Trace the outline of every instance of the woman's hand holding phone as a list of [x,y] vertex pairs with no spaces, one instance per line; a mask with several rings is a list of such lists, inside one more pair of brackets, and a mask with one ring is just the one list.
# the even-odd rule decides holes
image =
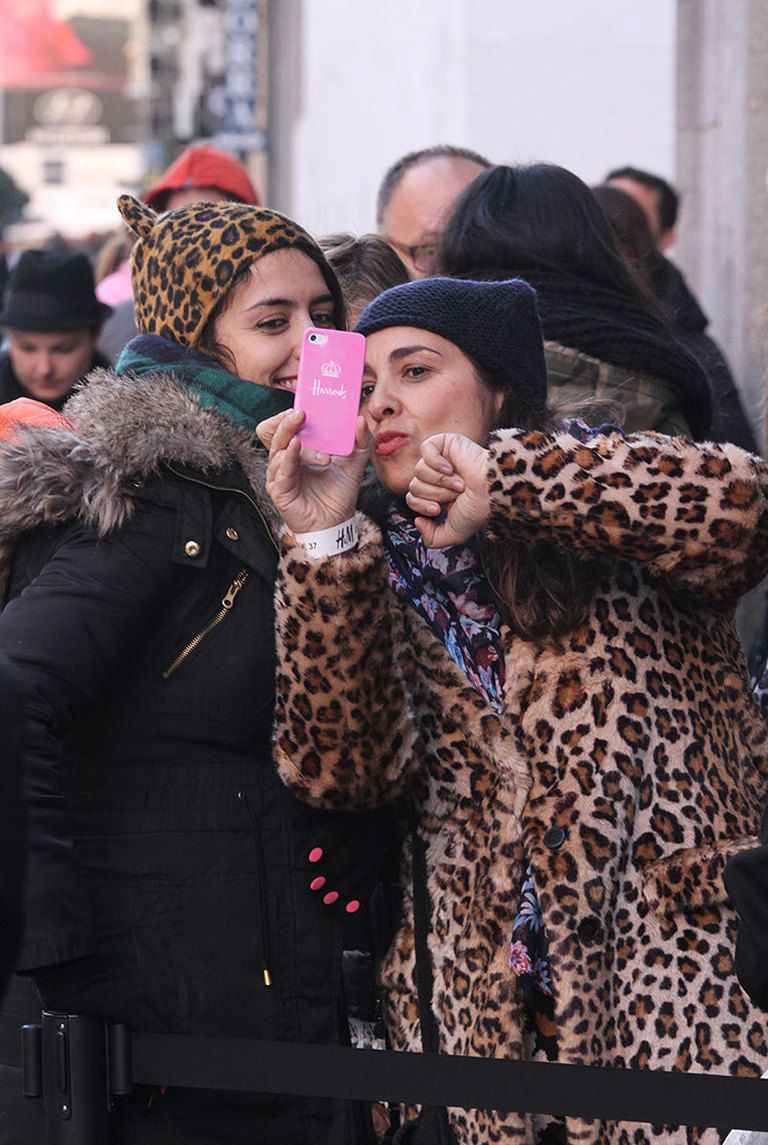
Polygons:
[[286,525],[294,533],[307,533],[333,527],[346,521],[355,514],[360,484],[369,459],[371,438],[363,416],[356,419],[354,451],[347,457],[333,457],[308,449],[303,449],[298,435],[305,421],[305,413],[300,410],[287,410],[259,424],[257,434],[269,451],[266,484],[267,491]]
[[[455,433],[442,433],[426,439],[421,446],[421,457],[416,465],[406,498],[407,505],[418,515],[415,521],[427,547],[436,548],[463,543],[482,528],[488,516],[490,504],[488,488],[488,451],[463,435]],[[430,519],[444,515],[442,520]]]

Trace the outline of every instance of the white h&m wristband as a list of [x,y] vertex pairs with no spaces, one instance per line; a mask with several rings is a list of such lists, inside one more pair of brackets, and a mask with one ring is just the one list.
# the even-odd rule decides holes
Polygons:
[[357,546],[359,537],[356,519],[353,517],[342,523],[327,529],[310,532],[294,534],[296,541],[304,550],[307,556],[313,559],[320,559],[328,556],[342,553]]

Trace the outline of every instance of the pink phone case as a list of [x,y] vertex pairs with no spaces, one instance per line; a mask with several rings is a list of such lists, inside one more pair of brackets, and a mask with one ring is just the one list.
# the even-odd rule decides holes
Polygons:
[[366,340],[360,334],[332,329],[309,328],[304,333],[298,371],[294,407],[305,411],[306,421],[299,435],[303,445],[332,455],[347,456],[353,452],[356,420],[359,410]]

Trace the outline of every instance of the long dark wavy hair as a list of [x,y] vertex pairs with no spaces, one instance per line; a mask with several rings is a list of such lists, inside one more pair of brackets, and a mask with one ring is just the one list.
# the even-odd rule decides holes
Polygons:
[[[610,562],[604,558],[587,559],[566,553],[544,540],[531,544],[504,539],[485,543],[483,551],[483,564],[504,622],[514,633],[527,640],[551,641],[563,636],[586,621],[598,581],[607,573]],[[563,428],[562,417],[554,415],[546,405],[534,405],[515,390],[507,375],[492,375],[472,362],[478,381],[493,391],[505,395],[493,428],[497,429],[510,428],[554,432]]]
[[436,257],[438,272],[455,277],[509,277],[513,272],[525,278],[525,272],[566,272],[627,296],[658,316],[658,308],[651,295],[618,250],[606,216],[587,185],[573,173],[556,165],[542,163],[519,167],[495,166],[477,176],[460,195],[443,233]]

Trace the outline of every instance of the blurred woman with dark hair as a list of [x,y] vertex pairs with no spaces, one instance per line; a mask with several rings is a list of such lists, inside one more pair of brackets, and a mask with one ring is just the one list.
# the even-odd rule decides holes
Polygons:
[[445,230],[437,258],[440,273],[458,277],[505,279],[517,275],[534,285],[544,333],[550,402],[554,408],[583,408],[587,421],[607,420],[595,398],[607,404],[613,421],[618,409],[623,427],[628,431],[651,430],[701,439],[708,437],[712,413],[711,389],[704,369],[670,332],[651,294],[618,251],[606,217],[587,186],[573,173],[554,165],[538,164],[526,167],[495,166],[477,177],[462,194]]
[[692,303],[682,315],[669,308],[664,288],[670,274],[670,263],[657,249],[644,211],[630,195],[614,186],[600,185],[592,188],[592,193],[605,213],[617,244],[623,255],[653,294],[657,302],[665,312],[674,333],[692,352],[706,370],[713,390],[713,414],[709,437],[712,441],[731,442],[753,453],[758,452],[757,443],[728,364],[719,346],[706,332],[707,320],[688,291]]

